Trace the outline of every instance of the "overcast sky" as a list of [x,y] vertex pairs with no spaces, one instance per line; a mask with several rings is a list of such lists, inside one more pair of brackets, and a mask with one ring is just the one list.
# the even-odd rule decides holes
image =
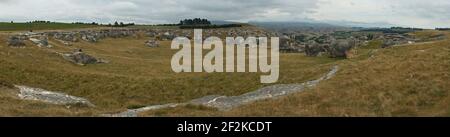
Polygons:
[[82,21],[85,22],[100,22],[104,23],[118,21],[154,24],[155,23],[174,23],[183,18],[191,18],[196,17],[207,18],[211,20],[248,21],[302,21],[306,20],[325,21],[342,21],[372,23],[384,23],[402,26],[434,28],[435,27],[450,27],[450,0],[0,0],[0,21],[12,21],[49,20],[53,21],[68,22]]

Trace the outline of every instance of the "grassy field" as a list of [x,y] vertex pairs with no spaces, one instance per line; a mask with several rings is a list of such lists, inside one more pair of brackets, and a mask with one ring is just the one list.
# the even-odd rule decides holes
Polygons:
[[[183,102],[196,98],[208,95],[239,95],[268,85],[259,83],[261,73],[173,73],[170,66],[171,57],[177,51],[169,49],[170,41],[162,42],[162,46],[158,48],[151,48],[144,46],[146,37],[114,39],[105,39],[95,44],[84,42],[80,42],[68,47],[50,38],[50,44],[56,46],[50,49],[40,48],[27,41],[27,48],[11,48],[6,45],[7,34],[0,34],[0,116],[96,116],[100,114],[120,112],[129,108],[135,108],[148,105]],[[368,46],[357,49],[358,56],[354,58],[345,60],[333,59],[325,57],[307,57],[301,54],[281,54],[280,61],[280,78],[277,84],[282,83],[298,83],[317,78],[328,71],[333,65],[337,64],[342,68],[335,77],[322,83],[315,89],[274,100],[260,101],[240,107],[228,112],[222,112],[210,108],[198,106],[189,106],[145,112],[141,116],[449,116],[450,66],[450,40],[421,44],[383,49],[378,49],[381,43],[377,41],[370,42]],[[42,88],[53,91],[59,91],[86,98],[92,102],[98,107],[90,108],[82,106],[75,106],[69,107],[45,104],[40,102],[19,100],[14,94],[18,91],[12,87],[13,84]],[[76,65],[64,60],[54,52],[66,52],[71,51],[75,48],[82,48],[87,53],[110,61],[111,63],[82,66]]]
[[[274,100],[268,100],[260,101],[237,108],[227,112],[222,112],[209,108],[197,106],[190,106],[146,112],[141,114],[143,116],[450,116],[450,39],[442,41],[383,49],[377,49],[380,43],[376,41],[371,42],[367,47],[358,48],[359,57],[352,59],[337,62],[342,68],[335,77],[322,83],[316,88],[300,93]],[[435,34],[444,32],[419,32],[419,35]]]
[[[148,39],[143,37],[139,38],[106,39],[95,44],[84,42],[75,43],[72,47],[68,47],[50,38],[50,44],[56,46],[51,49],[40,48],[27,41],[27,47],[22,49],[6,47],[6,34],[0,35],[0,80],[5,85],[0,95],[3,102],[0,106],[0,115],[15,116],[94,116],[105,113],[113,113],[136,107],[177,102],[182,102],[208,95],[238,95],[266,86],[260,83],[260,74],[250,73],[175,73],[171,70],[170,61],[176,50],[170,50],[170,41],[162,42],[162,46],[158,48],[145,47],[144,42]],[[309,57],[299,54],[282,54],[280,58],[281,68],[279,83],[298,83],[313,79],[328,71],[331,66],[338,60],[324,57],[319,58]],[[6,91],[15,91],[7,87],[13,84],[24,85],[41,88],[53,91],[60,91],[76,96],[85,97],[95,104],[97,108],[73,107],[69,108],[36,102],[20,101]],[[76,65],[64,60],[54,52],[64,52],[71,51],[75,48],[82,48],[87,53],[110,61],[111,63],[82,66]]]
[[76,24],[64,23],[12,23],[0,22],[0,31],[21,31],[40,30],[56,30],[71,29],[90,28],[97,27],[99,26],[93,25]]

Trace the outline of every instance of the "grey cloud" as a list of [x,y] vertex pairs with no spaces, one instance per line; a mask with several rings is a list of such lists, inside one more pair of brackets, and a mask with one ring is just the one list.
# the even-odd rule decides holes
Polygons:
[[[436,0],[432,1],[426,0],[335,0],[163,0],[165,1],[157,0],[0,0],[0,21],[6,21],[13,20],[17,21],[42,20],[69,21],[81,21],[111,22],[116,20],[143,23],[173,23],[183,18],[203,17],[213,20],[224,20],[247,21],[253,20],[268,21],[302,21],[303,19],[310,18],[318,20],[331,20],[338,21],[342,20],[351,21],[385,22],[402,25],[423,26],[449,26],[450,16],[450,1],[446,0]],[[341,4],[347,2],[349,5]]]

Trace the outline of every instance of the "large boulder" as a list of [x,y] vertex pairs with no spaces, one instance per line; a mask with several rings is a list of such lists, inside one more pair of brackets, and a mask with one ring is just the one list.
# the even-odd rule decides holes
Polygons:
[[334,58],[343,57],[347,57],[348,53],[352,53],[350,51],[355,45],[355,43],[353,41],[349,40],[337,40],[332,42],[329,48],[329,53],[330,57]]
[[381,46],[383,48],[393,47],[391,46],[396,45],[396,42],[394,40],[390,39],[383,39],[383,42]]
[[149,40],[145,42],[145,44],[146,46],[154,48],[155,47],[159,47],[159,42],[155,40]]
[[63,58],[76,64],[82,65],[91,64],[101,63],[101,61],[85,53],[80,49],[76,49],[73,53],[69,53],[63,54]]
[[67,42],[77,42],[78,40],[78,38],[77,38],[75,33],[56,33],[53,35],[53,39],[54,37],[55,39]]
[[326,52],[326,47],[328,46],[321,44],[323,45],[316,43],[318,42],[313,41],[309,41],[307,45],[305,45],[305,53],[307,56],[311,56],[313,57],[317,56],[321,53]]
[[85,41],[89,42],[94,43],[98,41],[96,37],[93,35],[88,34],[84,34],[83,36],[82,34],[82,39]]
[[[280,52],[289,53],[296,53],[303,52],[303,45],[301,45],[298,43],[290,39],[289,37],[285,36],[284,37],[280,37],[280,43],[279,48]],[[259,41],[257,41],[258,43],[259,45]]]
[[46,37],[39,37],[37,38],[30,38],[29,40],[36,44],[38,47],[47,47],[49,48],[53,46],[49,45],[48,40],[48,38]]
[[22,39],[18,36],[13,36],[9,37],[7,44],[8,42],[8,46],[15,47],[24,47],[25,45],[24,40]]
[[172,40],[177,37],[175,35],[170,33],[171,32],[164,32],[166,33],[162,33],[164,34],[160,36],[160,39],[164,41]]

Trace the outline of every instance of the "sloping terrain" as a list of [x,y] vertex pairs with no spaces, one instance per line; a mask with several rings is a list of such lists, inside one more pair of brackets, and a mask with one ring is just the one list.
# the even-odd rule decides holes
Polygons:
[[[231,96],[240,95],[269,85],[260,83],[260,73],[174,73],[170,66],[170,61],[176,50],[170,50],[170,41],[163,41],[158,48],[145,47],[146,37],[133,37],[101,40],[97,43],[91,43],[83,41],[75,43],[71,46],[66,46],[57,40],[49,39],[49,43],[54,48],[41,48],[27,40],[25,48],[13,48],[6,45],[9,34],[3,32],[0,36],[0,80],[3,84],[0,94],[2,100],[0,115],[7,116],[96,116],[120,112],[130,109],[151,105],[156,105],[170,103],[183,102],[210,95],[224,95]],[[300,83],[317,78],[328,71],[337,59],[308,57],[300,54],[283,54],[280,58],[282,68],[278,84]],[[85,98],[93,103],[96,107],[76,106],[58,106],[35,101],[21,100],[16,97],[18,91],[12,85],[21,85],[53,91],[58,91],[73,96]],[[109,63],[80,66],[63,59],[58,53],[70,52],[80,47],[86,53],[95,57],[107,60]]]
[[[7,46],[6,41],[10,34],[0,33],[0,115],[5,116],[100,116],[104,114],[111,114],[147,106],[171,103],[181,103],[211,95],[237,96],[271,85],[259,83],[260,73],[174,73],[170,67],[170,59],[177,50],[170,50],[170,41],[163,41],[159,48],[151,48],[144,45],[148,38],[144,37],[133,37],[101,40],[97,43],[91,43],[83,41],[75,43],[71,46],[67,46],[56,40],[50,38],[49,42],[54,48],[41,48],[27,40],[25,48],[14,48]],[[281,54],[280,60],[281,66],[280,78],[277,84],[284,84],[301,83],[318,78],[329,71],[332,66],[338,65],[340,69],[334,77],[319,84],[315,88],[276,99],[271,99],[244,105],[228,111],[221,111],[203,106],[190,105],[172,108],[142,112],[140,116],[450,116],[449,107],[450,40],[446,40],[405,45],[382,49],[377,41],[370,42],[368,46],[358,48],[356,57],[344,60],[324,57],[307,57],[301,54]],[[53,105],[37,101],[22,100],[17,97],[18,91],[13,85],[22,85],[54,91],[60,91],[66,94],[84,98],[93,103],[96,107],[89,107],[81,105]],[[95,57],[108,60],[108,63],[80,66],[63,59],[58,53],[70,52],[80,47],[84,52]],[[418,37],[426,37],[438,32],[417,32]]]
[[[273,100],[271,99],[250,104],[228,111],[224,112],[209,108],[200,106],[189,106],[176,108],[145,112],[140,115],[145,116],[450,116],[450,39],[447,40],[406,45],[391,47],[393,48],[379,49],[376,41],[365,47],[358,49],[359,57],[355,58],[336,62],[342,69],[337,73],[335,77],[321,83],[314,89]],[[423,37],[438,32],[417,32]]]

